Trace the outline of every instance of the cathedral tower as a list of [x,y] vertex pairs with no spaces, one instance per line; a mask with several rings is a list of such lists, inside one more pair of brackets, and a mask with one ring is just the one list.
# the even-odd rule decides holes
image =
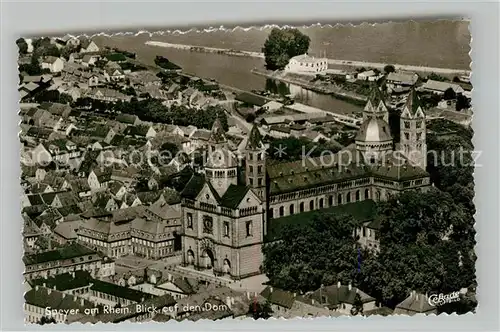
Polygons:
[[255,192],[263,202],[266,201],[266,160],[265,147],[262,141],[261,135],[257,126],[255,124],[250,132],[245,149],[245,162],[246,160],[245,178],[246,184],[254,189]]
[[208,144],[207,162],[205,166],[206,176],[207,179],[211,184],[220,196],[223,196],[227,189],[232,184],[237,185],[237,163],[234,154],[229,150],[226,135],[219,118],[216,118],[215,122],[214,122]]
[[419,100],[416,91],[412,88],[406,102],[401,115],[400,126],[400,145],[402,153],[406,156],[411,164],[419,167],[425,170],[427,163],[426,129],[426,117]]
[[374,85],[372,88],[368,101],[363,111],[363,122],[366,122],[369,118],[373,117],[384,120],[387,123],[389,123],[389,113],[385,103],[385,98],[382,92],[378,86]]

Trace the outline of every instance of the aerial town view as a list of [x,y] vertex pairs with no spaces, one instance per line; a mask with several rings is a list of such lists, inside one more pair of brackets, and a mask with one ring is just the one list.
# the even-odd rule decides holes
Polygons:
[[19,98],[21,165],[25,322],[29,324],[146,322],[315,317],[463,314],[476,311],[474,164],[470,70],[469,22],[440,20],[398,22],[352,26],[335,25],[239,27],[111,34],[42,36],[18,38]]

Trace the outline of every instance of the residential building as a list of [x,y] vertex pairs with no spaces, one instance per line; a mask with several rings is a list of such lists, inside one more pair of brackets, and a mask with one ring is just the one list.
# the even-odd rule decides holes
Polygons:
[[101,258],[95,251],[88,248],[77,243],[72,243],[61,248],[33,254],[28,254],[23,257],[23,261],[25,265],[25,270],[24,275],[26,280],[43,277],[46,278],[53,275],[80,270],[88,270],[93,276],[97,273],[101,266]]
[[436,94],[443,95],[445,91],[451,88],[455,93],[456,94],[464,94],[465,90],[458,84],[457,84],[446,82],[437,81],[429,79],[424,83],[421,87],[422,90],[431,92]]
[[53,73],[58,73],[62,71],[64,67],[64,63],[62,59],[58,57],[50,56],[46,56],[48,57],[43,58],[41,62],[41,68],[44,69],[48,69]]
[[425,315],[433,314],[437,314],[437,307],[429,305],[429,298],[427,294],[419,293],[413,290],[408,297],[396,306],[394,312],[395,316],[396,314],[412,316],[416,314],[427,314]]
[[326,58],[318,58],[312,57],[306,54],[302,54],[291,58],[285,69],[286,72],[298,73],[311,74],[323,74],[327,72],[328,66],[328,62]]

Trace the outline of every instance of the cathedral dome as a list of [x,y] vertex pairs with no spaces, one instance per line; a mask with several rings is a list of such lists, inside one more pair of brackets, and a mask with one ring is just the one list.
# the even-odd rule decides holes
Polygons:
[[392,141],[392,137],[390,133],[390,129],[388,123],[382,119],[374,117],[371,117],[366,121],[362,124],[356,136],[355,140],[363,142],[383,142]]

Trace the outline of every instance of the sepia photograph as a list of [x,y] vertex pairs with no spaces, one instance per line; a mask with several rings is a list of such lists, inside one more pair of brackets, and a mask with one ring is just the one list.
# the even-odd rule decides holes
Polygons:
[[477,301],[474,167],[481,153],[474,150],[469,20],[440,19],[356,24],[329,22],[306,25],[277,25],[170,28],[130,32],[25,36],[17,39],[21,202],[23,254],[23,261],[24,315],[26,324],[152,322],[245,319],[438,315],[476,313]]

